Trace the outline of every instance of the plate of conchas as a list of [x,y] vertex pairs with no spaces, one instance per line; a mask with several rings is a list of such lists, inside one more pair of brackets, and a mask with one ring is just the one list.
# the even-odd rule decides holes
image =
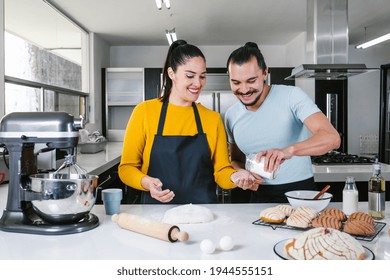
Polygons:
[[335,229],[352,235],[361,240],[370,241],[383,229],[386,224],[385,223],[375,222],[371,216],[363,212],[355,212],[348,216],[341,210],[337,208],[327,208],[320,212],[318,212],[313,208],[305,206],[294,208],[289,205],[280,204],[276,206],[263,209],[260,213],[260,219],[254,222],[254,224],[263,225],[268,225],[274,228],[282,228],[307,230],[322,227]]
[[375,256],[373,252],[366,247],[361,245],[357,240],[347,233],[331,228],[317,227],[304,232],[292,238],[279,241],[274,247],[274,251],[276,255],[285,260],[374,260]]

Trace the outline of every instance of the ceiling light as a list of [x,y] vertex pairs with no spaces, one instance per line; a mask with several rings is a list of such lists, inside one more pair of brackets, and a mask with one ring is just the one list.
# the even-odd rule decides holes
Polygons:
[[360,48],[364,49],[380,43],[390,39],[390,33],[389,33],[385,35],[384,35],[372,40],[365,43],[361,44],[357,46],[356,47],[356,48]]
[[170,46],[174,41],[178,40],[177,39],[177,36],[175,30],[175,28],[171,29],[173,30],[166,30],[166,36],[169,43]]
[[160,10],[162,9],[162,3],[164,3],[167,9],[170,9],[171,5],[170,4],[170,0],[155,0],[157,8]]

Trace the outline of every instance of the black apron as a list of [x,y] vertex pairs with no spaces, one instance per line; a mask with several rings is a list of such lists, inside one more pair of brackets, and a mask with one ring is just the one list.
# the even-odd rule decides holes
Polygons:
[[[169,202],[173,204],[204,203],[217,203],[216,184],[214,180],[214,170],[206,135],[203,131],[202,125],[196,105],[192,103],[197,126],[198,134],[191,136],[162,136],[168,105],[168,101],[165,101],[161,110],[157,133],[155,136],[151,151],[150,162],[149,168],[147,174],[152,177],[159,178],[163,184],[163,189],[169,189],[175,193],[175,197]],[[150,196],[150,192],[142,192],[141,203],[161,203]]]

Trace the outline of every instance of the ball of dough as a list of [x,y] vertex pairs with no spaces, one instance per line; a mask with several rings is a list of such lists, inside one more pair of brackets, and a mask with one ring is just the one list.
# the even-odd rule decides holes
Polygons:
[[231,250],[234,246],[234,244],[233,240],[230,236],[226,235],[221,238],[219,242],[219,245],[222,250],[227,251]]
[[191,204],[186,204],[184,205],[176,206],[166,211],[162,220],[163,223],[174,224],[191,224],[206,223],[210,222],[215,218],[211,210],[203,206]]
[[206,254],[211,254],[215,251],[216,247],[214,243],[210,240],[208,239],[204,239],[200,244],[201,251]]

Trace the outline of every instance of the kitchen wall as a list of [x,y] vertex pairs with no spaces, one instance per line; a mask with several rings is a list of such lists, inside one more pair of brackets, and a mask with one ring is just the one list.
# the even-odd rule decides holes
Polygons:
[[110,48],[108,44],[97,35],[91,32],[90,37],[90,78],[91,76],[90,85],[90,107],[89,122],[86,127],[87,130],[91,132],[98,130],[102,130],[102,120],[105,116],[102,116],[102,79],[101,81],[102,73],[102,68],[106,68],[109,67],[110,55]]
[[[114,46],[110,48],[110,67],[162,67],[164,63],[168,50],[168,46]],[[232,51],[240,46],[199,46],[206,58],[207,62],[207,67],[225,67],[227,59]],[[263,46],[259,45],[266,60],[267,64],[276,67],[280,67],[285,66],[286,60],[285,58],[286,54],[286,46]]]

